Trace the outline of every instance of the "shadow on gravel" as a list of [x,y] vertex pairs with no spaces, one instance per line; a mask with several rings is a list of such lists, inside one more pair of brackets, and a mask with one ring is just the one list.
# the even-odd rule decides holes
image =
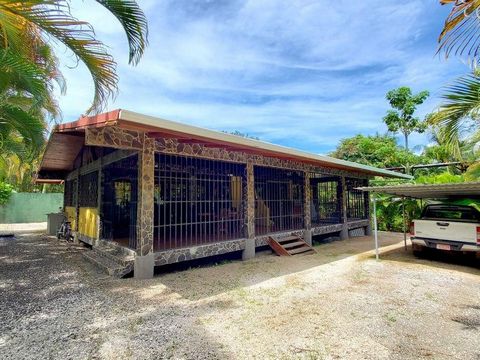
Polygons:
[[50,358],[54,359],[77,358],[138,358],[147,359],[170,358],[207,358],[216,359],[233,357],[223,345],[208,333],[197,317],[205,315],[214,315],[215,308],[229,307],[233,304],[220,301],[206,301],[191,307],[183,301],[170,300],[168,293],[154,292],[145,297],[145,283],[134,279],[120,280],[101,275],[89,264],[82,259],[81,249],[39,235],[20,237],[16,240],[0,240],[0,285],[2,292],[0,299],[0,322],[2,326],[0,337],[0,352],[5,359],[24,358]]
[[[147,290],[157,291],[174,296],[192,301],[204,300],[217,295],[231,291],[243,292],[246,287],[252,286],[269,280],[286,276],[288,281],[300,281],[289,278],[297,276],[301,278],[301,273],[313,269],[323,271],[322,267],[332,263],[348,259],[373,250],[373,239],[369,237],[360,237],[347,240],[330,242],[314,246],[316,254],[287,257],[280,257],[273,254],[261,254],[253,259],[246,261],[237,260],[234,258],[228,259],[215,258],[213,264],[211,259],[206,259],[202,262],[188,263],[187,262],[168,268],[171,272],[167,273],[163,272],[152,279],[143,282],[140,288],[135,287],[124,290],[129,291],[149,292]],[[401,239],[396,235],[382,238],[382,246],[397,244]],[[120,283],[118,291],[122,291],[122,284],[130,286],[139,280],[133,279],[127,279]],[[197,267],[189,268],[193,264]]]
[[472,274],[480,275],[480,258],[478,258],[473,254],[466,254],[459,252],[449,252],[432,249],[427,249],[418,257],[414,256],[410,245],[408,245],[406,252],[403,247],[383,252],[379,255],[382,260],[421,264],[433,267],[457,271]]

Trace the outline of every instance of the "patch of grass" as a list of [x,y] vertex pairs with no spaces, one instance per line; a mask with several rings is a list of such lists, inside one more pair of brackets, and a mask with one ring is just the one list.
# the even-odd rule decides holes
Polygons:
[[391,313],[386,313],[384,316],[386,320],[390,323],[392,323],[392,324],[397,322],[397,318],[396,318],[395,314]]
[[424,295],[426,299],[436,302],[438,302],[438,298],[432,293],[430,292],[426,292]]

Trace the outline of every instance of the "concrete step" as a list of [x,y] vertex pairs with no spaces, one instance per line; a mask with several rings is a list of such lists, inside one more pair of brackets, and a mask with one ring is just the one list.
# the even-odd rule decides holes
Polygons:
[[93,246],[92,251],[111,260],[124,266],[126,266],[132,262],[134,261],[134,255],[130,254],[126,255],[125,253],[118,249],[112,247],[106,246]]
[[89,251],[84,251],[82,254],[85,259],[96,266],[101,270],[107,274],[114,277],[120,278],[124,277],[133,271],[133,260],[125,264],[121,262],[116,261],[96,251],[91,250]]

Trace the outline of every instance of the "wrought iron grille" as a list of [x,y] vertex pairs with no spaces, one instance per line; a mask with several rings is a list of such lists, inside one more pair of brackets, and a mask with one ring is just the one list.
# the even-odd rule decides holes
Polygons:
[[98,202],[98,172],[96,171],[80,176],[79,179],[79,207],[96,207]]
[[184,247],[216,242],[244,237],[244,183],[245,165],[225,162],[201,159],[172,155],[156,154],[155,164],[156,170],[154,199],[155,197],[154,222],[155,231],[154,242],[155,251],[161,250]]
[[74,207],[76,206],[77,198],[77,191],[76,193],[77,181],[75,180],[66,180],[64,186],[64,206],[67,207]]
[[299,229],[303,228],[304,224],[304,173],[299,171],[294,171],[275,168],[261,167],[254,167],[255,199],[255,233],[259,235],[275,232]]
[[105,166],[102,170],[102,184],[103,188],[102,195],[102,210],[101,214],[102,234],[102,239],[114,241],[121,245],[135,249],[137,236],[136,231],[137,220],[138,176],[138,156],[134,155]]
[[342,223],[341,209],[342,195],[341,182],[339,177],[323,177],[319,174],[312,174],[310,181],[312,194],[311,207],[311,218],[312,226],[322,226],[324,225]]
[[351,220],[368,219],[368,213],[367,208],[368,204],[365,194],[360,190],[356,190],[356,188],[368,185],[368,180],[351,178],[346,178],[346,185],[347,207],[347,220]]

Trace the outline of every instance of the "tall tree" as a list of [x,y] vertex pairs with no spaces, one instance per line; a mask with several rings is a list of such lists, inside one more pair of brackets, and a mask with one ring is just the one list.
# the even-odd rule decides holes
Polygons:
[[[65,45],[80,61],[84,63],[91,75],[94,83],[94,97],[93,102],[88,112],[99,111],[103,109],[108,99],[116,95],[118,80],[116,72],[116,63],[107,50],[106,46],[95,37],[94,28],[87,22],[78,20],[70,14],[69,0],[0,0],[0,48],[13,54],[29,60],[38,42],[50,43],[52,38]],[[97,0],[97,2],[111,12],[121,24],[127,36],[129,47],[129,63],[134,65],[138,63],[146,47],[148,30],[145,16],[134,0]]]
[[422,104],[429,95],[429,91],[423,91],[414,95],[409,87],[400,87],[400,88],[392,90],[387,93],[386,98],[393,109],[388,111],[386,115],[383,119],[387,126],[389,131],[395,133],[400,132],[403,134],[405,143],[405,148],[409,150],[408,141],[409,135],[413,132],[424,132],[426,128],[426,123],[413,115],[418,105]]

